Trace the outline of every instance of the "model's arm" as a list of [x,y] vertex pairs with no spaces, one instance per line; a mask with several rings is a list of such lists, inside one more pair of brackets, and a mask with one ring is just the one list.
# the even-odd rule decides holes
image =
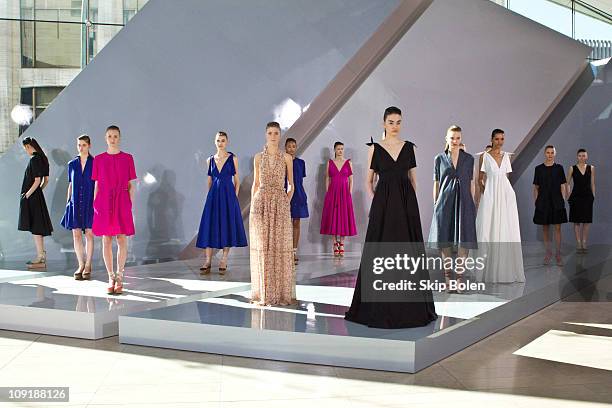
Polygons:
[[[236,156],[233,156],[234,166],[235,170],[234,179],[235,191],[237,197],[239,194],[240,185],[240,181],[238,169],[238,160]],[[212,181],[213,180],[209,181],[212,182]]]
[[328,164],[327,168],[325,172],[325,191],[327,192],[328,190],[330,181],[329,176],[329,161]]
[[563,183],[560,188],[560,191],[563,198],[565,201],[568,197],[567,192],[568,188],[567,183]]
[[[351,174],[348,179],[349,183],[349,191],[351,195],[353,191],[353,174]],[[351,170],[351,173],[353,173],[353,168],[352,163],[353,162],[349,161],[349,165]]]
[[435,180],[434,179],[433,186],[433,201],[434,205],[436,204],[439,192],[439,181]]
[[417,168],[411,168],[408,173],[409,178],[415,192],[417,191],[416,169]]
[[480,194],[481,195],[484,193],[486,181],[486,173],[481,170],[483,162],[484,154],[484,152],[481,156],[480,154],[478,169],[479,169],[478,174],[478,180],[479,184]]
[[44,176],[44,177],[41,182],[42,183],[41,185],[41,189],[45,189],[48,184],[48,176]]
[[25,193],[25,198],[28,199],[41,184],[42,178],[40,177],[35,177],[34,181],[32,185],[29,190]]
[[[212,185],[212,177],[209,175],[208,174],[207,180],[208,186],[208,190],[210,190]],[[210,169],[210,163],[211,157],[207,158],[207,169]]]
[[254,158],[254,178],[252,186],[251,195],[251,199],[253,199],[253,197],[257,192],[259,188],[259,165],[261,157],[261,153],[257,153]]
[[98,192],[98,181],[95,181],[94,188],[94,194],[93,198],[95,202],[95,200]]
[[567,184],[566,185],[567,191],[566,196],[569,198],[571,191],[573,187],[573,177],[572,179],[573,171],[573,166],[570,166],[568,170],[567,180]]
[[292,156],[287,153],[284,153],[284,157],[286,165],[287,183],[287,187],[288,189],[287,194],[290,201],[294,193],[293,170],[293,161]]
[[375,174],[374,170],[371,169],[371,164],[374,150],[374,146],[370,146],[368,152],[368,171],[366,179],[366,191],[368,192],[370,199],[374,194]]
[[129,181],[128,182],[128,191],[130,198],[130,199],[132,203],[134,202],[134,198],[135,192],[134,186],[131,180]]
[[536,201],[538,196],[539,190],[539,186],[534,184],[533,187],[533,198],[534,202]]
[[473,201],[477,200],[476,199],[476,185],[474,180],[473,178],[470,182],[470,191]]
[[595,195],[595,167],[593,166],[591,166],[591,188],[593,195],[594,197]]
[[70,200],[72,189],[72,184],[73,183],[69,182],[67,190],[67,193],[66,202],[69,202]]

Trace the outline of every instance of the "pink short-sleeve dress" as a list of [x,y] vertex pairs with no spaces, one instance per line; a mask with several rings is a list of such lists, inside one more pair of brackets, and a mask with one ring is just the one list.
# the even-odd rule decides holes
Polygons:
[[94,211],[93,225],[92,229],[95,236],[134,235],[135,231],[131,209],[132,205],[128,189],[129,181],[136,179],[136,172],[132,155],[122,152],[111,154],[105,152],[96,156],[92,171],[92,180],[97,181],[98,191],[93,203]]

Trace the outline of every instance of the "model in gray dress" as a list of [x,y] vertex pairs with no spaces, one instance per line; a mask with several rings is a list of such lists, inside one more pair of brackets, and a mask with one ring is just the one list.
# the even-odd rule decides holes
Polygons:
[[433,217],[429,237],[429,244],[435,248],[459,248],[472,249],[477,248],[477,242],[475,222],[476,216],[476,210],[471,191],[473,175],[474,157],[460,149],[456,169],[452,163],[450,152],[441,153],[436,156],[434,167],[434,180],[439,182],[439,191],[438,198],[434,205]]

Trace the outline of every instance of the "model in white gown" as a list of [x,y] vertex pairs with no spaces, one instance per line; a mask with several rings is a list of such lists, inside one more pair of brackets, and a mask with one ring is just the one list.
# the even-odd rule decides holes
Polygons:
[[485,282],[500,283],[525,282],[525,277],[524,273],[518,212],[515,193],[506,175],[512,171],[508,152],[503,152],[502,162],[499,166],[491,154],[484,152],[480,170],[486,174],[486,180],[484,193],[480,201],[476,219],[476,230],[479,243],[479,256],[486,253],[485,270],[479,275]]

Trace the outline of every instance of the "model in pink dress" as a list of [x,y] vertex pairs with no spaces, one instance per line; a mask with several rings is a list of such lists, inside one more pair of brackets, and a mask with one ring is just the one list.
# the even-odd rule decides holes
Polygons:
[[344,255],[344,238],[348,236],[353,236],[357,235],[357,230],[355,220],[352,200],[353,174],[350,159],[344,159],[344,144],[337,141],[334,145],[334,160],[329,160],[328,165],[328,171],[326,174],[326,192],[322,216],[320,233],[326,235],[334,235],[334,255],[341,257]]
[[[109,279],[108,294],[122,294],[123,280],[124,269],[127,258],[127,236],[134,235],[135,231],[132,213],[132,206],[134,190],[131,181],[136,179],[136,175],[133,156],[119,150],[120,130],[115,126],[110,126],[106,132],[107,152],[97,155],[92,170],[92,178],[95,182],[93,208],[94,206],[93,233],[97,236],[103,236],[103,256]],[[116,275],[113,270],[112,240],[116,236],[118,248]]]

